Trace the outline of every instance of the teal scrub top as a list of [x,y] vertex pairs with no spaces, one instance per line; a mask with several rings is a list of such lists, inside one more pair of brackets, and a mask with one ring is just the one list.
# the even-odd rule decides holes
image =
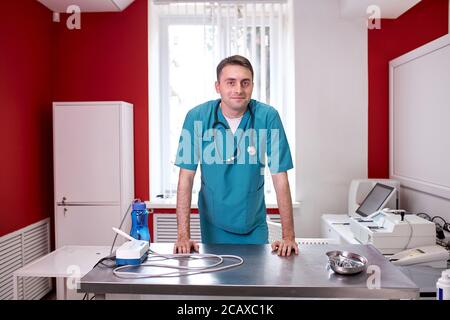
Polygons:
[[[264,198],[264,169],[267,161],[271,174],[283,172],[293,168],[291,153],[284,129],[279,115],[276,109],[268,105],[252,99],[235,133],[232,133],[220,107],[220,99],[204,103],[192,109],[187,113],[179,143],[175,165],[181,168],[196,171],[199,162],[201,169],[201,189],[199,194],[198,205],[200,217],[203,221],[202,226],[209,225],[224,230],[223,234],[250,235],[253,231],[261,229],[261,225],[266,225],[266,210]],[[216,234],[214,243],[234,243],[227,240],[225,235],[220,240]],[[265,238],[263,243],[267,243],[267,232],[261,233]],[[257,153],[249,152],[249,146]],[[202,240],[205,231],[202,227]],[[215,115],[217,111],[217,120]]]

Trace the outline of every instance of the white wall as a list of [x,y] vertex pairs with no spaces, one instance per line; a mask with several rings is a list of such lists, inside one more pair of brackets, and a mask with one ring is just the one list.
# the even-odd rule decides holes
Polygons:
[[[432,216],[436,216],[437,215],[442,217],[448,222],[450,222],[450,201],[446,199],[418,191],[406,188],[402,188],[401,191],[402,202],[402,206],[406,209],[413,212],[423,212],[427,213]],[[450,0],[449,2],[449,35],[450,33]]]
[[[436,216],[440,216],[450,223],[450,201],[446,199],[411,189],[402,187],[400,192],[402,207],[407,210],[415,213],[424,212],[430,215],[431,217]],[[436,222],[440,222],[439,220]]]
[[296,199],[302,202],[301,207],[295,213],[296,237],[320,237],[320,216],[325,213],[347,213],[348,186],[353,178],[367,178],[367,115],[368,111],[367,48],[367,28],[364,20],[352,20],[340,18],[339,0],[293,0],[293,6],[295,37],[295,75],[296,123]]
[[402,207],[413,212],[425,212],[432,216],[438,215],[450,222],[450,168],[448,164],[450,160],[450,131],[447,126],[450,110],[448,106],[450,99],[448,89],[450,65],[450,45],[448,36],[434,41],[391,61],[390,105],[390,177],[402,181],[401,199]]

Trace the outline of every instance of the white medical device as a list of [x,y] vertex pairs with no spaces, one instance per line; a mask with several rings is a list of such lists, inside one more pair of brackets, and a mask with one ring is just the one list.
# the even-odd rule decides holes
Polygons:
[[[375,186],[378,183],[395,188],[395,192],[391,195],[389,197],[384,204],[382,204],[381,210],[385,207],[398,209],[400,205],[400,197],[399,193],[400,187],[400,182],[396,180],[388,179],[356,179],[351,181],[348,196],[348,214],[350,217],[359,215],[356,212],[359,207],[360,207],[364,200]],[[378,210],[374,210],[368,214],[373,213]]]
[[393,210],[385,208],[386,204],[393,198],[396,193],[396,188],[378,183],[377,182],[373,188],[355,212],[355,216],[350,219],[350,228],[355,239],[363,244],[372,244],[383,254],[393,254],[411,248],[422,246],[435,245],[436,241],[436,232],[434,223],[415,215],[409,215],[403,210]]
[[404,215],[403,220],[400,214],[391,213],[390,210],[384,209],[364,218],[350,218],[350,227],[355,239],[364,244],[372,244],[383,254],[394,254],[400,251],[415,247],[435,245],[436,241],[436,231],[434,223],[415,215]]
[[449,252],[446,248],[436,245],[431,246],[425,246],[407,250],[400,252],[389,257],[389,260],[395,265],[402,266],[415,265],[428,266],[436,268],[447,268],[447,261],[450,257]]
[[149,242],[144,240],[138,240],[133,238],[121,230],[113,227],[113,229],[115,232],[129,240],[131,240],[125,243],[116,250],[116,263],[118,266],[131,265],[138,265],[145,261],[148,255],[149,247]]

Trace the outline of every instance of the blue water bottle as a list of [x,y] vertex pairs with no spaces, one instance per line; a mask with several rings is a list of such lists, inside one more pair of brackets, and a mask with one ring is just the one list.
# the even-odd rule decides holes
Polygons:
[[138,199],[133,201],[131,214],[132,218],[132,225],[130,233],[130,237],[131,236],[136,239],[141,240],[151,241],[148,226],[148,212],[145,203]]

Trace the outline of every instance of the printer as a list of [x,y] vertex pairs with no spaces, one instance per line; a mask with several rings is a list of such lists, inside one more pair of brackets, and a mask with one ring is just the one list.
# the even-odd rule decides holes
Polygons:
[[418,216],[410,214],[406,214],[405,210],[390,209],[386,207],[389,202],[396,198],[397,190],[394,186],[385,185],[377,182],[361,204],[355,211],[355,213],[350,219],[350,228],[355,239],[362,244],[372,244],[383,254],[393,254],[411,248],[431,245],[435,245],[436,237],[435,224]]
[[434,223],[415,215],[404,215],[402,222],[401,215],[392,213],[385,209],[372,214],[366,218],[352,218],[350,221],[350,227],[355,238],[363,244],[372,244],[383,254],[394,254],[407,249],[423,246],[435,245],[436,241],[436,231]]

